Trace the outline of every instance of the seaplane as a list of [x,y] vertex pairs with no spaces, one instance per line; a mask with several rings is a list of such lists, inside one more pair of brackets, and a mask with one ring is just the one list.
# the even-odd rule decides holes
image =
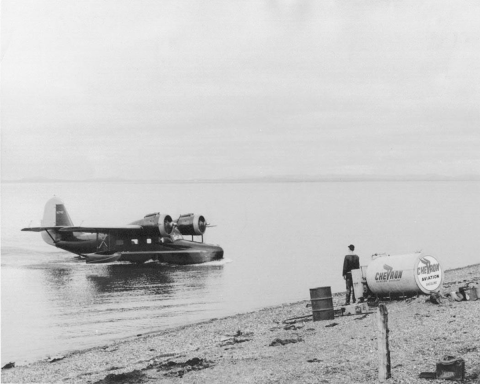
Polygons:
[[[177,220],[173,220],[169,214],[154,213],[148,214],[141,219],[124,226],[104,227],[94,227],[74,226],[63,201],[57,197],[52,197],[45,205],[43,218],[40,227],[31,227],[20,229],[23,231],[40,232],[43,240],[48,244],[75,254],[92,264],[100,263],[127,262],[142,264],[150,260],[162,263],[182,265],[203,263],[222,259],[224,252],[220,246],[203,243],[203,236],[207,227],[212,226],[206,222],[204,216],[191,213],[180,215]],[[191,240],[187,240],[183,236],[191,236]]]

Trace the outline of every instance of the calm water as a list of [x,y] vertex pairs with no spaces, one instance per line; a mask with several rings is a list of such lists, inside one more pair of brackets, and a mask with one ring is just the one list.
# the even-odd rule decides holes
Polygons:
[[[1,260],[2,316],[2,365],[10,361],[20,363],[88,347],[107,344],[113,340],[216,317],[220,317],[282,303],[308,299],[310,287],[331,286],[334,291],[343,290],[342,265],[347,244],[355,243],[363,265],[367,264],[371,254],[384,252],[396,254],[422,250],[439,258],[445,269],[479,262],[480,204],[480,182],[326,182],[318,183],[228,184],[98,184],[92,183],[2,184],[2,256]],[[20,232],[21,227],[39,225],[45,202],[54,195],[62,197],[75,225],[122,225],[138,219],[149,213],[161,211],[175,216],[181,213],[199,212],[218,227],[207,229],[205,242],[223,245],[226,260],[195,266],[164,266],[151,263],[140,266],[127,264],[87,265],[70,254],[44,244],[39,234]]]

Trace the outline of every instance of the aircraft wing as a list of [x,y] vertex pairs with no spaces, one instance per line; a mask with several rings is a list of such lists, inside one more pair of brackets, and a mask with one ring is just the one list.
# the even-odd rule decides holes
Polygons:
[[158,227],[149,226],[133,225],[125,225],[123,226],[99,227],[68,226],[61,226],[39,227],[33,227],[23,228],[22,231],[41,232],[47,230],[55,230],[59,232],[67,232],[72,233],[72,232],[95,233],[109,234],[124,235],[158,235]]
[[21,229],[21,231],[25,231],[40,232],[46,230],[59,230],[68,227],[62,226],[53,226],[49,227],[30,227]]
[[124,226],[100,227],[82,227],[80,226],[64,227],[58,230],[61,232],[75,232],[94,233],[113,234],[111,233],[118,234],[132,234],[148,233],[152,231],[153,228],[159,230],[155,227],[149,228],[143,227],[139,225],[126,225]]

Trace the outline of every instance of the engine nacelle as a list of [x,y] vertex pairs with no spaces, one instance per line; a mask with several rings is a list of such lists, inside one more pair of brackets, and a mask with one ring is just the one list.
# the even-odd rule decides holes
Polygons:
[[157,227],[160,235],[162,237],[168,236],[172,233],[173,229],[173,221],[170,215],[166,214],[155,213],[147,215],[142,219],[132,223],[133,224],[140,225],[144,227]]
[[177,221],[176,226],[182,235],[194,235],[199,236],[204,234],[206,229],[207,225],[205,218],[201,215],[190,214],[186,214],[180,216]]
[[171,234],[173,230],[173,221],[170,215],[164,214],[159,214],[157,223],[159,231],[161,236],[167,236]]

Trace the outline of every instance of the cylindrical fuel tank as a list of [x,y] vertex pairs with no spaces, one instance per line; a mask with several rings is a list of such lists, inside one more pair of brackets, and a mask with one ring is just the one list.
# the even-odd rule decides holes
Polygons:
[[440,289],[443,283],[444,273],[438,261],[432,256],[427,255],[425,256],[420,253],[415,253],[411,254],[390,256],[381,256],[371,261],[366,270],[366,278],[368,287],[372,292],[378,296],[401,295],[417,294],[418,293],[429,294]]

